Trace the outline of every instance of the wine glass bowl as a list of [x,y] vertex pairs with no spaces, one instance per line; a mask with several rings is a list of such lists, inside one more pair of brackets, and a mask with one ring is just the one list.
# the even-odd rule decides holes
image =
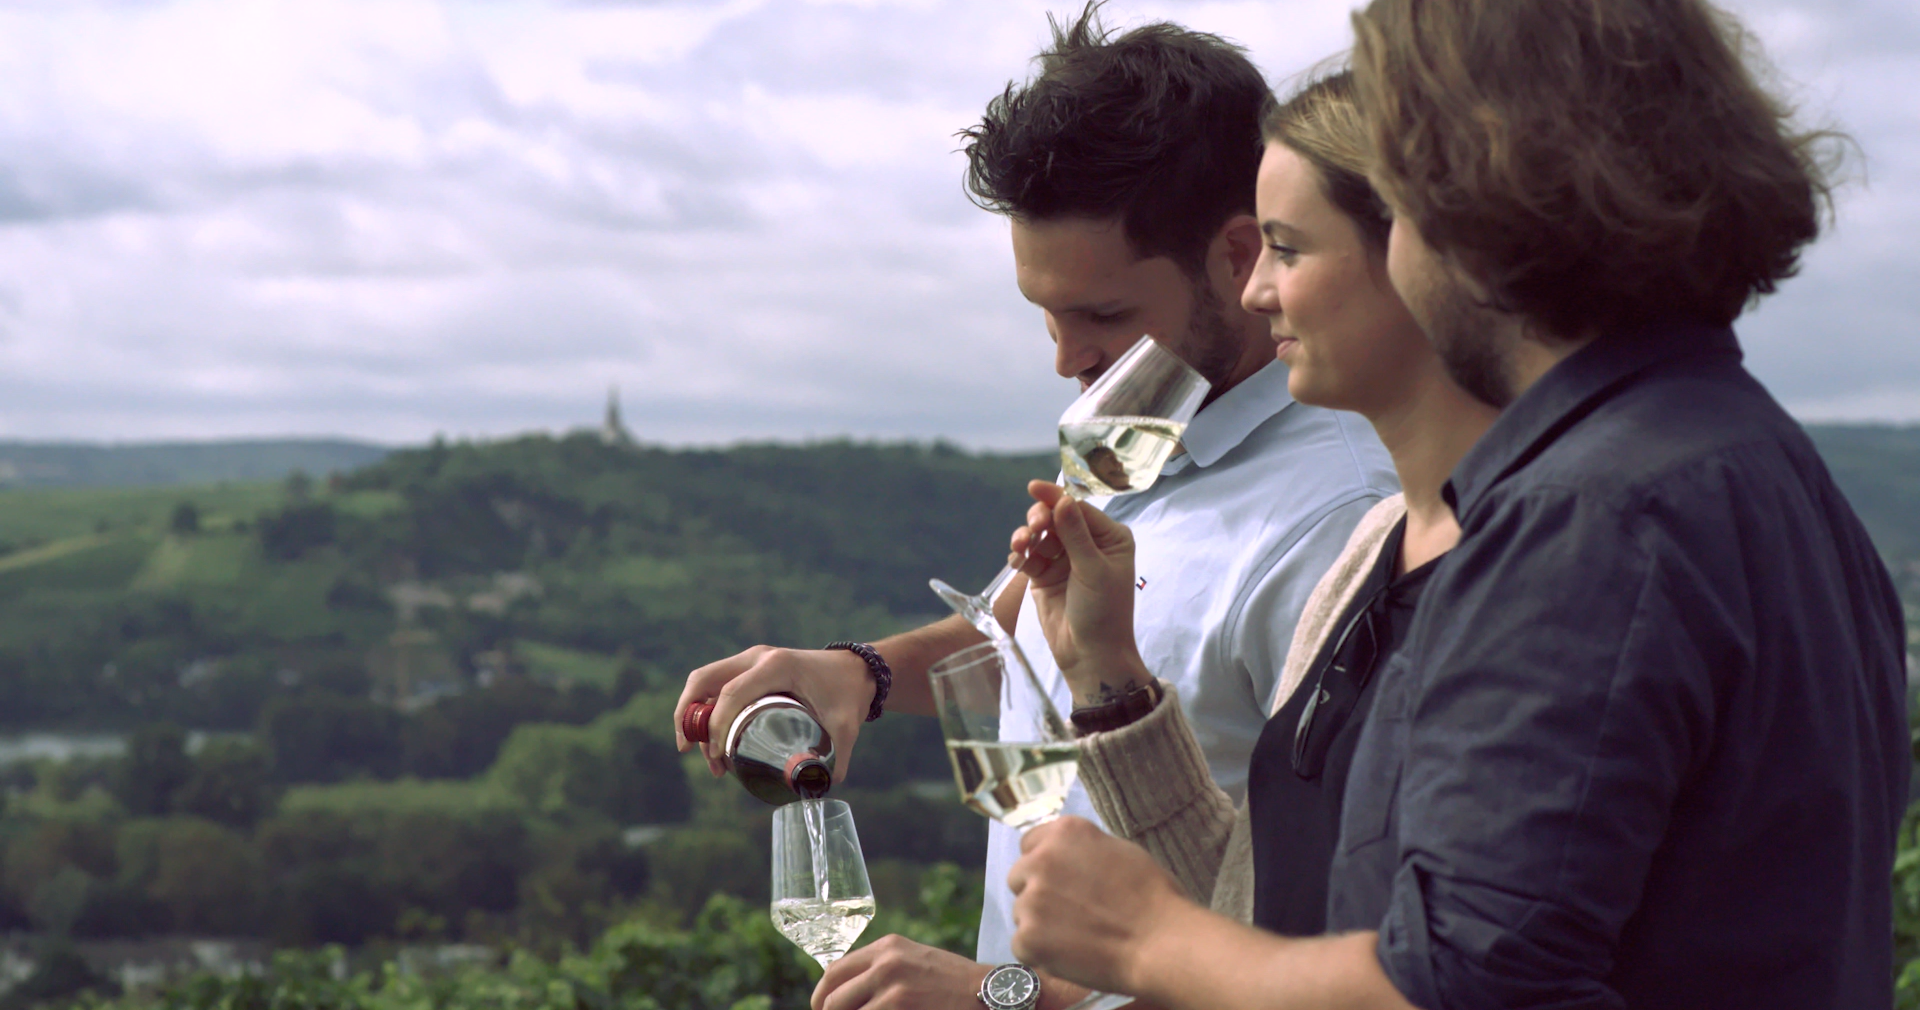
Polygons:
[[1019,831],[1057,817],[1077,774],[1077,749],[1043,693],[1034,705],[1003,709],[1000,694],[1010,686],[1011,642],[986,642],[962,650],[937,662],[929,669],[929,679],[948,753],[964,804]]
[[[1067,494],[1077,499],[1135,493],[1151,488],[1177,447],[1186,427],[1198,411],[1211,387],[1204,377],[1148,335],[1123,354],[1068,407],[1057,426],[1062,470],[1058,479]],[[1007,565],[978,596],[968,596],[938,578],[929,584],[939,597],[991,640],[1003,636],[991,605],[1017,570]]]
[[772,825],[771,917],[778,931],[814,958],[824,968],[845,955],[876,914],[876,905],[850,809],[843,800],[804,799],[774,809]]

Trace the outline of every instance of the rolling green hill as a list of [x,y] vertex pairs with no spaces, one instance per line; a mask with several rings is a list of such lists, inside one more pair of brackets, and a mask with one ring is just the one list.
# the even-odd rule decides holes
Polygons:
[[[1050,457],[974,455],[946,447],[828,443],[687,451],[607,446],[592,438],[531,436],[502,442],[403,449],[318,487],[281,481],[171,487],[0,489],[0,724],[123,725],[163,716],[206,728],[244,728],[276,689],[269,681],[347,667],[404,695],[430,681],[466,682],[498,667],[553,682],[612,688],[623,665],[668,677],[757,642],[809,644],[849,635],[878,635],[938,611],[924,581],[933,574],[962,585],[983,581],[999,563],[1006,530],[1025,509],[1024,482],[1054,469]],[[1810,431],[1912,602],[1920,597],[1920,428],[1820,426]]]
[[924,582],[934,572],[963,584],[986,579],[1000,561],[1006,530],[1025,511],[1025,479],[1051,474],[1047,458],[972,455],[949,448],[835,443],[690,451],[605,446],[592,437],[529,437],[480,445],[435,445],[402,451],[324,483],[283,481],[169,487],[0,489],[0,725],[131,725],[162,717],[205,729],[246,729],[283,682],[347,669],[395,699],[505,671],[612,691],[622,667],[680,671],[762,640],[808,644],[846,635],[879,635],[938,609]]
[[0,487],[86,487],[199,484],[226,481],[278,480],[297,470],[316,475],[349,470],[377,461],[390,450],[374,444],[336,439],[251,439],[222,441],[109,445],[0,441]]

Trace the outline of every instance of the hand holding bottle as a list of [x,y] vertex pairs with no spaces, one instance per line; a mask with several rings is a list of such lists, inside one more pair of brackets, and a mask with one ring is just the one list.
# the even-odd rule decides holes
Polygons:
[[[769,695],[754,701],[741,711],[718,742],[722,762],[756,798],[777,806],[800,799],[819,799],[831,789],[834,748],[832,739],[805,705],[788,695]],[[715,744],[711,736],[713,703],[702,701],[689,704],[682,713],[677,730],[689,742]]]
[[[778,693],[803,700],[838,746],[832,764],[834,782],[844,779],[851,750],[864,723],[875,689],[874,680],[861,658],[847,651],[785,649],[762,645],[697,669],[690,674],[675,711],[674,723],[681,752],[699,744],[715,776],[727,773],[724,751],[725,736],[745,707],[758,699]],[[713,705],[710,723],[713,739],[704,742],[688,739],[682,729],[690,705],[705,701]]]

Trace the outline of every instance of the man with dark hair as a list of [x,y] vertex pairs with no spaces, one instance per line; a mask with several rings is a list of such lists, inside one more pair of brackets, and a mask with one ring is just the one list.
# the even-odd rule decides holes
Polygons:
[[1569,0],[1554,4],[1376,0],[1356,18],[1354,73],[1372,135],[1374,184],[1394,211],[1388,274],[1460,385],[1504,412],[1453,472],[1445,490],[1463,532],[1425,589],[1404,650],[1387,664],[1350,774],[1329,896],[1329,938],[1264,937],[1191,906],[1141,852],[1071,819],[1034,830],[1012,878],[1020,924],[1014,949],[1066,977],[1177,1007],[1886,1008],[1892,1001],[1891,863],[1909,779],[1902,610],[1880,559],[1804,433],[1744,369],[1730,322],[1793,271],[1827,195],[1817,134],[1797,133],[1742,59],[1749,46],[1739,26],[1701,0]]
[[[1364,420],[1292,402],[1265,318],[1244,311],[1239,297],[1264,241],[1251,211],[1261,149],[1259,117],[1270,91],[1240,49],[1212,36],[1161,23],[1109,35],[1091,3],[1070,25],[1058,25],[1033,78],[994,97],[980,123],[964,132],[969,191],[978,204],[1008,217],[1019,288],[1043,313],[1059,374],[1089,385],[1144,334],[1151,334],[1211,380],[1210,398],[1183,435],[1182,449],[1148,490],[1113,499],[1107,510],[1133,526],[1140,547],[1136,618],[1140,646],[1157,675],[1175,684],[1217,780],[1237,794],[1265,719],[1296,621],[1313,588],[1368,508],[1397,487],[1389,459]],[[814,1001],[833,1010],[891,1006],[975,1008],[988,968],[1011,960],[1011,897],[1003,883],[1020,850],[1016,832],[991,824],[978,963],[889,936],[830,967]],[[841,771],[877,690],[867,662],[844,651],[814,652],[759,647],[692,672],[680,704],[718,696],[711,723],[715,739],[746,701],[780,690],[807,699],[839,746]],[[926,670],[936,661],[983,638],[954,618],[871,644],[892,675],[890,708],[932,713]],[[1053,662],[1021,578],[995,602],[999,620],[1015,634],[1059,708],[1100,700],[1071,697]],[[1073,1002],[1075,989],[1041,980],[1039,1005],[1050,1010]],[[1077,789],[1066,808],[1093,816],[1092,806]],[[1152,698],[1157,687],[1141,682],[1134,692]]]

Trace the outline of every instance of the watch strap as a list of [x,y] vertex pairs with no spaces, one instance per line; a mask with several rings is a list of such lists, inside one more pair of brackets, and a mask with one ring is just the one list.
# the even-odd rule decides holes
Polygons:
[[1151,713],[1160,701],[1161,693],[1156,682],[1150,679],[1146,684],[1134,687],[1112,699],[1095,705],[1073,708],[1069,718],[1079,734],[1106,732],[1125,727]]

